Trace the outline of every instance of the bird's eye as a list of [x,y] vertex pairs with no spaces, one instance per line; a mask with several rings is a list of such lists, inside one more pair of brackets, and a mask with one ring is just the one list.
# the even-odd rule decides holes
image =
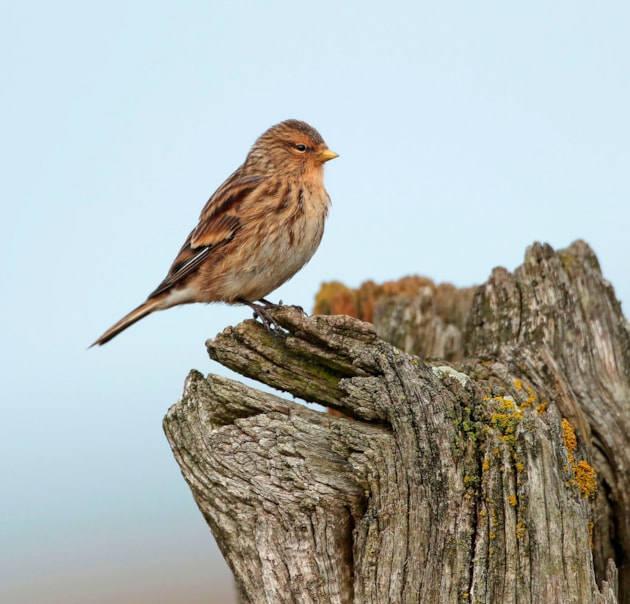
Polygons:
[[295,147],[298,151],[303,152],[305,152],[307,148],[306,145],[302,144],[296,144]]

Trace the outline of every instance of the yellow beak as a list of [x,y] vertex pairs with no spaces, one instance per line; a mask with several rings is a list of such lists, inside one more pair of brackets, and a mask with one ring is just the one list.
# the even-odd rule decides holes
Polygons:
[[334,152],[327,148],[326,148],[317,152],[317,159],[323,163],[338,157],[338,154]]

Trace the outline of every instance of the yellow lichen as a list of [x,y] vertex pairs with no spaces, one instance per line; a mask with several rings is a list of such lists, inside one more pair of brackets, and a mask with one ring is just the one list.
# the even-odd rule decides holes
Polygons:
[[538,405],[535,408],[539,415],[541,415],[547,410],[548,404],[547,402],[543,402]]
[[597,482],[595,469],[585,461],[581,459],[574,468],[577,484],[584,498],[592,498],[597,490]]
[[528,397],[521,405],[522,408],[531,407],[533,403],[535,403],[537,399],[537,395],[535,393],[533,389],[530,385],[526,383],[524,384],[522,380],[518,379],[514,379],[513,382],[514,386],[518,391],[526,390]]
[[510,505],[515,507],[517,504],[517,498],[515,494],[511,494],[508,498]]
[[528,407],[529,407],[535,403],[537,399],[537,396],[530,385],[526,383],[526,388],[528,395],[528,399],[522,404],[524,405]]
[[[576,462],[575,457],[575,453],[577,450],[577,439],[574,428],[566,418],[562,419],[562,434],[563,442],[567,451],[570,468],[574,476],[572,480],[564,485],[572,484],[578,487],[584,498],[592,498],[597,490],[597,482],[595,469],[587,462],[583,460]],[[565,466],[567,472],[569,468]]]
[[562,425],[563,441],[568,452],[570,461],[572,461],[573,457],[573,453],[577,450],[577,440],[573,426],[570,423],[566,418],[563,418],[561,425]]
[[494,508],[491,508],[490,513],[491,524],[495,527],[498,526],[498,520],[497,520]]
[[505,440],[509,444],[515,444],[514,437],[517,426],[523,417],[523,413],[517,407],[514,401],[510,397],[497,396],[493,398],[498,404],[495,411],[491,415],[490,419],[491,425],[502,433],[504,442]]
[[478,484],[479,480],[478,476],[472,475],[465,475],[463,478],[463,483],[465,487],[474,487]]

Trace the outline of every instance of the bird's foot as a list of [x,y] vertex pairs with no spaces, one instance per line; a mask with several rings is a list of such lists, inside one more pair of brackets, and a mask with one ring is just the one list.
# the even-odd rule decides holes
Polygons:
[[262,299],[263,305],[259,305],[241,298],[238,302],[239,302],[250,307],[253,312],[254,319],[260,319],[261,321],[269,331],[279,331],[279,327],[269,313],[268,309],[279,306]]

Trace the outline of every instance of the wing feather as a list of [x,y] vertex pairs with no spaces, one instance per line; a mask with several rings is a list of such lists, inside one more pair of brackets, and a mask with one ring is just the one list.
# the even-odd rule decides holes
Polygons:
[[241,222],[239,218],[239,207],[265,179],[261,175],[242,176],[240,168],[230,176],[225,182],[210,198],[201,212],[198,225],[189,235],[172,265],[167,276],[148,297],[152,298],[183,282],[204,262],[209,258],[214,250],[232,239],[241,226]]
[[197,227],[192,231],[191,247],[213,246],[233,236],[234,221],[238,216],[238,207],[266,178],[259,175],[241,176],[240,168],[227,179],[225,183],[214,193],[203,208]]

